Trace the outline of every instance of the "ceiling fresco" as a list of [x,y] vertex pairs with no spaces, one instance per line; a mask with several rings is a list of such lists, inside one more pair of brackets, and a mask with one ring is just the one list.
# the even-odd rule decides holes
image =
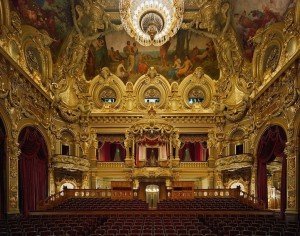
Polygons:
[[248,60],[252,60],[254,48],[251,38],[253,38],[259,28],[263,28],[269,25],[283,20],[283,17],[288,8],[294,6],[296,0],[232,0],[232,5],[234,9],[234,21],[236,30],[242,42],[244,49],[244,55]]
[[[180,30],[171,40],[161,47],[144,47],[138,44],[123,31],[112,32],[93,41],[89,49],[85,73],[87,78],[90,79],[97,75],[103,66],[107,66],[125,82],[130,81],[134,82],[152,66],[154,67],[171,82],[175,81],[179,82],[193,71],[198,66],[202,66],[206,74],[214,79],[218,79],[220,74],[213,41],[205,36],[197,35],[191,32]],[[55,62],[65,38],[73,27],[73,23],[71,9],[71,1],[63,0],[17,0],[12,2],[12,8],[19,13],[24,23],[32,26],[36,28],[45,30],[50,36],[54,40],[51,46],[52,54]],[[250,62],[252,59],[254,48],[251,38],[254,36],[258,29],[270,24],[280,21],[288,8],[295,4],[295,0],[231,0],[234,11],[234,24],[243,46],[244,51],[244,55]],[[119,0],[102,0],[103,5],[109,14],[118,14]],[[185,3],[185,11],[190,13],[197,12],[199,8],[199,1],[195,0],[187,0]],[[75,5],[80,1],[76,0]]]
[[70,1],[62,0],[14,0],[16,1],[11,1],[12,9],[16,10],[19,13],[24,24],[30,25],[40,30],[41,29],[45,30],[50,36],[54,40],[51,46],[53,53],[54,59],[58,54],[58,50],[63,42],[63,41],[68,34],[69,29],[73,26],[72,20],[71,7]]
[[216,55],[212,41],[205,37],[201,37],[191,32],[181,30],[168,42],[162,46],[158,47],[151,46],[147,47],[139,45],[123,31],[109,34],[104,38],[98,40],[92,44],[89,54],[86,70],[88,76],[92,77],[99,72],[97,70],[107,65],[113,72],[125,82],[135,82],[139,77],[147,72],[148,68],[152,66],[156,68],[158,72],[165,76],[171,82],[175,81],[179,82],[185,77],[193,72],[197,66],[202,66],[204,71],[214,79],[218,79],[219,75],[218,65]]

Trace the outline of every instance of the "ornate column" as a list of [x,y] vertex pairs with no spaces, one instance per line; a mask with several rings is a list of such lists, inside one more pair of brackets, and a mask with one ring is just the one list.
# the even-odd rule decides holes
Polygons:
[[214,188],[224,188],[222,179],[222,175],[220,171],[215,170],[214,175]]
[[54,173],[54,169],[51,165],[50,163],[48,170],[49,186],[49,195],[51,195],[55,194],[55,186]]
[[251,173],[250,188],[249,193],[252,195],[256,196],[257,194],[256,189],[257,173],[257,160],[254,156],[254,162],[252,167],[251,168]]
[[291,130],[288,130],[288,141],[286,144],[285,153],[287,157],[287,206],[286,213],[289,214],[295,214],[295,215],[299,213],[297,207],[297,200],[298,202],[296,179],[297,179],[296,166],[297,157],[296,154],[295,142],[292,138]]
[[215,188],[214,183],[214,172],[210,172],[208,175],[208,188],[210,189],[214,189]]
[[85,171],[84,173],[83,171],[82,178],[82,189],[90,189],[90,178],[91,176],[89,171]]
[[19,212],[19,195],[18,191],[19,187],[18,179],[18,159],[21,152],[19,148],[18,138],[18,134],[17,130],[13,130],[12,133],[12,138],[9,139],[8,142],[7,148],[8,152],[7,151],[8,157],[8,202],[7,213],[10,214],[18,214]]
[[215,166],[214,165],[216,159],[217,153],[216,147],[217,143],[217,142],[215,138],[214,132],[209,132],[208,134],[208,138],[207,145],[209,153],[208,162],[209,167]]
[[173,156],[173,150],[172,143],[172,139],[173,138],[169,137],[169,149],[170,159],[171,159],[175,158]]

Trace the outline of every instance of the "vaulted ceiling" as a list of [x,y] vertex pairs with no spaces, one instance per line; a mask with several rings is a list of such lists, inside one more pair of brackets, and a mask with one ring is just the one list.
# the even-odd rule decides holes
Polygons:
[[[28,24],[38,29],[42,29],[46,31],[54,41],[51,45],[52,55],[55,62],[65,39],[69,34],[73,27],[73,22],[71,8],[71,1],[65,0],[17,0],[11,1],[11,8],[19,13],[24,24]],[[252,60],[254,48],[253,41],[250,39],[256,34],[257,30],[275,22],[281,21],[287,9],[295,4],[295,0],[232,0],[230,3],[233,9],[232,17],[234,26],[243,49],[243,55],[248,61]],[[186,32],[180,31],[173,38],[168,46],[164,48],[168,56],[166,64],[173,64],[173,57],[177,53],[183,63],[185,55],[189,55],[195,66],[202,66],[207,74],[214,79],[218,79],[220,74],[218,68],[218,64],[211,39],[203,35],[198,35],[191,33],[189,36]],[[97,72],[97,67],[109,66],[114,72],[117,68],[117,63],[122,57],[123,49],[128,41],[135,42],[123,31],[109,33],[97,43],[92,44],[90,49],[86,67],[86,76],[92,78]],[[142,64],[140,68],[136,68],[136,72],[144,72],[147,66],[152,65],[158,67],[165,62],[152,59],[161,57],[161,48],[149,47],[148,48],[138,45],[139,53],[140,51],[143,55],[144,69]],[[119,5],[119,0],[102,0],[101,2],[105,10],[113,23],[120,24]],[[199,10],[201,10],[201,1],[195,0],[185,0],[185,6],[184,21],[188,22],[192,21]],[[112,48],[120,52],[119,58],[110,58],[110,63],[106,58],[111,56],[110,51]],[[173,76],[167,72],[171,69],[166,67],[158,70],[167,77]],[[75,0],[75,4],[80,4],[80,0]],[[104,45],[106,48],[99,50]]]

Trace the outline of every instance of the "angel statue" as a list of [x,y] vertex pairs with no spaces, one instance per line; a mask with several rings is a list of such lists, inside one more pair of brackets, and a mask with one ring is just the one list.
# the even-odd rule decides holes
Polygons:
[[116,25],[111,22],[108,15],[104,10],[103,0],[81,0],[81,4],[75,6],[74,1],[75,0],[71,0],[71,5],[74,28],[71,32],[69,36],[63,46],[64,51],[61,51],[61,56],[58,65],[61,68],[60,75],[66,74],[64,73],[68,72],[72,74],[83,72],[85,67],[89,48],[92,42],[105,35],[109,32],[116,30],[119,30],[123,27],[120,25]]

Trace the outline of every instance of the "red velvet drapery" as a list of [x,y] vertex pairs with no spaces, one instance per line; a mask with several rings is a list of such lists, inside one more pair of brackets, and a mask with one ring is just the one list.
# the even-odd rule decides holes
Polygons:
[[19,159],[19,176],[20,182],[19,186],[20,190],[20,211],[26,215],[30,211],[36,210],[36,207],[39,202],[47,197],[48,187],[48,157],[47,148],[44,139],[38,130],[33,127],[25,127],[21,132],[19,136],[19,141],[21,152]]
[[199,162],[202,161],[206,161],[206,156],[203,156],[203,145],[199,142],[191,143],[193,142],[186,142],[183,146],[179,151],[179,156],[182,161],[184,160],[185,154],[185,150],[188,149],[189,149],[191,161]]
[[286,157],[284,153],[285,144],[287,139],[285,132],[280,126],[272,126],[267,129],[262,136],[259,143],[257,153],[258,164],[257,177],[257,191],[258,197],[265,202],[267,208],[268,204],[268,200],[267,179],[267,164],[273,161],[277,157],[282,157],[282,165],[281,188],[281,212],[284,213],[286,206]]
[[114,161],[114,157],[116,152],[117,147],[120,151],[120,157],[123,162],[126,156],[126,151],[122,144],[118,142],[112,142],[114,143],[109,142],[105,142],[104,144],[99,143],[100,148],[98,150],[99,154],[98,157],[98,161],[106,162],[110,162]]
[[6,211],[6,192],[7,194],[6,187],[6,167],[5,169],[6,163],[6,134],[4,125],[1,119],[0,120],[0,219],[3,219],[5,215]]

